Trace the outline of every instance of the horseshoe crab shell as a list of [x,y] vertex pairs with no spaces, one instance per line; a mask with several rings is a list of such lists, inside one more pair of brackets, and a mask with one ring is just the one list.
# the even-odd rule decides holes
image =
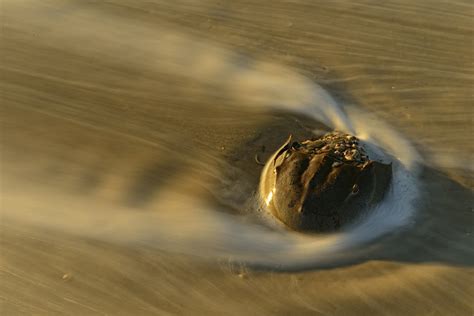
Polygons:
[[336,230],[355,219],[368,206],[378,202],[382,199],[391,182],[392,172],[391,164],[386,164],[370,159],[356,137],[344,133],[332,132],[319,138],[298,142],[292,141],[291,135],[287,140],[275,153],[267,163],[261,175],[260,190],[264,206],[276,217],[288,227],[297,231],[327,232]]

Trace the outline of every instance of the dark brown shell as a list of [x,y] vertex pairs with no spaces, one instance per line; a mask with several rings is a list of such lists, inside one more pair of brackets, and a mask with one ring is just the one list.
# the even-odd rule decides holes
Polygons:
[[391,165],[369,160],[362,147],[358,146],[358,141],[355,137],[341,133],[332,133],[324,136],[319,139],[309,140],[299,143],[291,141],[291,137],[275,156],[272,162],[275,174],[275,190],[272,203],[272,211],[274,215],[292,229],[300,231],[310,231],[323,232],[336,230],[356,217],[368,206],[381,200],[389,186],[392,174]]

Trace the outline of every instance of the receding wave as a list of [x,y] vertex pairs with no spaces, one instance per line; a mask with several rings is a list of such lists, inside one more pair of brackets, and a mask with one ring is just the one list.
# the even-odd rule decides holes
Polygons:
[[[356,255],[361,246],[384,234],[408,226],[415,213],[419,189],[418,177],[420,157],[410,142],[380,119],[351,104],[337,104],[328,92],[310,80],[289,68],[268,61],[254,60],[213,43],[194,38],[190,35],[165,29],[143,29],[123,21],[114,21],[114,29],[93,19],[81,27],[67,30],[56,27],[55,21],[32,17],[29,23],[38,23],[51,30],[50,40],[61,41],[68,50],[105,58],[115,55],[117,51],[126,51],[132,55],[125,59],[131,67],[178,75],[194,80],[239,101],[240,106],[267,112],[283,110],[304,115],[321,122],[332,128],[352,133],[363,141],[373,156],[393,162],[393,180],[390,191],[383,201],[358,222],[338,233],[318,236],[306,235],[275,228],[269,215],[263,214],[264,224],[248,223],[243,217],[222,212],[180,183],[196,181],[196,186],[207,185],[196,179],[191,181],[187,175],[177,175],[174,181],[178,185],[162,188],[158,194],[153,212],[137,212],[124,207],[112,206],[99,200],[72,194],[58,194],[55,188],[36,189],[31,193],[20,179],[15,179],[21,189],[11,191],[3,197],[4,218],[20,223],[27,223],[93,238],[121,243],[145,245],[154,248],[201,256],[226,259],[272,267],[298,267],[338,262]],[[218,158],[211,155],[201,167],[204,172],[214,172],[213,162],[218,162]],[[80,23],[82,18],[93,13],[87,12],[68,15],[71,23]],[[94,50],[78,44],[85,38],[95,42]],[[256,196],[247,196],[249,203],[256,200]],[[253,211],[259,212],[256,202]]]

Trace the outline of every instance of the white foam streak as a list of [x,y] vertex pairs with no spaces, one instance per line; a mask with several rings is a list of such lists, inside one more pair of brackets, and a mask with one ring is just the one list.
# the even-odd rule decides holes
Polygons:
[[[276,109],[297,112],[321,121],[336,129],[354,134],[364,140],[374,152],[380,147],[395,157],[394,164],[393,184],[388,197],[367,217],[347,231],[323,237],[312,237],[280,229],[272,230],[260,225],[246,223],[239,217],[220,212],[184,192],[162,190],[156,212],[138,212],[100,204],[96,201],[84,201],[83,197],[59,197],[52,193],[30,195],[28,200],[21,195],[4,196],[3,217],[18,221],[66,231],[75,234],[123,243],[144,243],[155,248],[217,258],[231,258],[235,260],[272,266],[296,267],[336,261],[351,254],[351,249],[407,224],[414,213],[413,203],[418,194],[417,168],[420,158],[413,146],[387,124],[353,106],[341,108],[325,90],[292,69],[266,61],[251,60],[216,44],[197,39],[185,34],[165,29],[147,29],[115,19],[112,24],[105,24],[93,12],[83,11],[65,16],[72,27],[65,29],[53,19],[45,19],[32,13],[25,8],[20,8],[25,20],[41,25],[48,31],[49,43],[60,43],[65,50],[74,51],[81,55],[117,62],[117,52],[125,52],[124,61],[131,67],[152,72],[178,75],[209,85],[248,108],[265,110]],[[82,45],[92,41],[94,45]]]

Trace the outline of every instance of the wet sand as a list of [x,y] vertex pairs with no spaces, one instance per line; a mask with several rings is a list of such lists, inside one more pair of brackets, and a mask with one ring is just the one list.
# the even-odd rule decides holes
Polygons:
[[[2,214],[1,239],[1,309],[4,315],[186,314],[201,315],[471,315],[473,311],[472,166],[473,141],[472,118],[473,57],[472,52],[473,7],[469,2],[455,1],[448,2],[396,1],[383,4],[364,2],[313,3],[293,2],[148,1],[142,2],[115,0],[105,2],[63,1],[10,1],[2,3],[1,76],[2,154],[1,158]],[[157,250],[136,236],[139,227],[112,238],[102,238],[93,231],[108,225],[116,212],[152,212],[175,187],[225,205],[230,213],[256,188],[261,167],[253,160],[257,151],[263,160],[291,133],[303,136],[315,122],[292,114],[262,110],[261,103],[296,98],[295,91],[305,97],[300,75],[324,87],[344,107],[357,106],[377,115],[415,144],[423,159],[422,189],[416,217],[408,229],[394,233],[366,246],[357,260],[293,271],[275,271],[231,263],[225,257],[211,258],[188,254],[182,249]],[[242,77],[234,65],[254,65],[262,76]],[[266,90],[265,79],[275,75],[290,89]],[[241,191],[230,195],[220,195],[221,175]],[[103,215],[84,230],[90,213]],[[62,209],[55,220],[40,217]],[[175,240],[187,231],[172,227]]]

